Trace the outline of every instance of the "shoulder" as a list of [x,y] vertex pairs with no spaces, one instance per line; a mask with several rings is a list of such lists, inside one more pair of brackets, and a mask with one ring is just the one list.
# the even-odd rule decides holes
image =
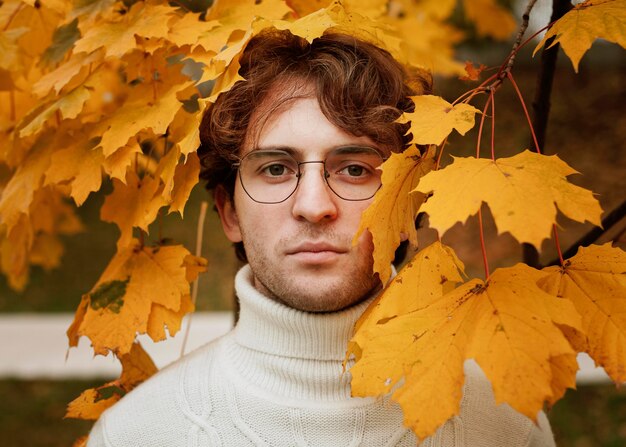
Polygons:
[[125,396],[113,406],[103,413],[94,426],[89,436],[88,447],[108,446],[106,447],[142,446],[159,445],[179,445],[186,434],[194,424],[194,398],[200,395],[203,378],[208,376],[216,362],[216,356],[220,349],[221,338],[196,350],[161,370]]
[[506,403],[497,406],[491,384],[475,361],[467,361],[464,366],[465,374],[465,382],[459,418],[463,428],[465,445],[478,446],[484,446],[501,445],[527,447],[554,447],[555,444],[549,422],[544,412],[540,412],[536,423],[516,411]]

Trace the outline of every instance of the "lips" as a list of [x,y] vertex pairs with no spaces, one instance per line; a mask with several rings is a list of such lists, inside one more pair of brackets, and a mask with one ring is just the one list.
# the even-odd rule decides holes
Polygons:
[[341,248],[326,242],[305,242],[287,250],[287,255],[292,255],[300,253],[316,253],[331,252],[339,254],[348,252]]

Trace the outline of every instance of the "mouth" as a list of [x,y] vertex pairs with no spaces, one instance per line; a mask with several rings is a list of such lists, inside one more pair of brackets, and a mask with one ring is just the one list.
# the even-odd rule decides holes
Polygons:
[[310,242],[306,242],[289,249],[286,253],[290,258],[304,263],[319,264],[329,263],[334,261],[347,252],[347,250],[328,243],[322,242],[316,243]]

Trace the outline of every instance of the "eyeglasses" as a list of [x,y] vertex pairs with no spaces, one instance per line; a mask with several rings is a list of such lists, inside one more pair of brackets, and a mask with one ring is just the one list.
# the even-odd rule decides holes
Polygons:
[[324,166],[323,176],[329,188],[340,198],[350,201],[360,201],[370,199],[381,186],[381,170],[377,169],[385,160],[377,150],[366,146],[343,146],[335,149],[329,153],[323,161],[297,161],[291,153],[283,150],[254,150],[245,155],[239,163],[234,163],[233,167],[238,169],[240,181],[244,190],[253,201],[266,204],[274,204],[284,202],[296,191],[303,173],[301,169],[301,165],[308,164],[320,163]]

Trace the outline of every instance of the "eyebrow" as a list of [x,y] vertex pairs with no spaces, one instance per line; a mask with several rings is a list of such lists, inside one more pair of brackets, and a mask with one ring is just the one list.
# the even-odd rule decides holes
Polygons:
[[[386,157],[379,148],[372,146],[353,144],[347,144],[334,147],[328,152],[334,151],[340,154],[355,154],[367,152],[369,150],[375,150],[384,160]],[[303,150],[297,149],[291,146],[272,145],[268,146],[263,146],[254,148],[249,152],[262,151],[278,151],[285,152],[294,157],[303,154]]]

